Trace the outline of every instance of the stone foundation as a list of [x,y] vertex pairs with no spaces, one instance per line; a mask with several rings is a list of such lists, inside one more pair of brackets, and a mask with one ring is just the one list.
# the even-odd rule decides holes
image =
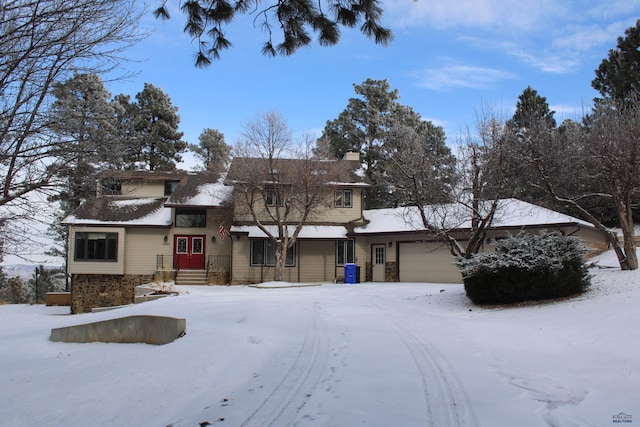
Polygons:
[[71,307],[71,313],[75,314],[91,312],[93,308],[100,307],[110,307],[122,305],[133,304],[135,297],[135,287],[153,281],[153,275],[110,275],[74,274],[72,278]]
[[386,262],[385,267],[385,282],[398,282],[399,280],[397,266],[397,262]]

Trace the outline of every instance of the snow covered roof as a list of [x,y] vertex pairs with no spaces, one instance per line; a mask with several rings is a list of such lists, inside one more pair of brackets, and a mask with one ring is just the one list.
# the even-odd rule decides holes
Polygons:
[[165,198],[95,198],[84,203],[71,214],[64,219],[62,223],[67,225],[133,226],[170,226],[172,222],[171,208],[164,207]]
[[[590,223],[568,215],[516,199],[500,199],[491,228],[513,228],[537,226],[564,225],[579,225],[589,227],[593,227]],[[355,234],[391,233],[425,231],[418,207],[405,207],[401,208],[366,210],[362,213],[369,224],[354,228]],[[425,210],[425,215],[429,223],[440,229],[469,229],[471,225],[470,210],[461,204],[429,205]]]
[[233,187],[224,185],[224,175],[206,172],[202,172],[197,174],[190,174],[183,179],[164,205],[168,207],[184,206],[195,207],[219,207],[227,205],[232,201]]
[[[304,225],[298,237],[300,239],[343,239],[347,237],[347,229],[343,226],[331,226],[309,225]],[[257,226],[244,225],[240,226],[235,225],[231,227],[231,233],[239,233],[248,234],[248,238],[267,238],[267,235]],[[278,235],[277,226],[271,225],[266,228],[274,235]],[[293,234],[295,230],[295,226],[291,225],[287,227],[289,235]]]

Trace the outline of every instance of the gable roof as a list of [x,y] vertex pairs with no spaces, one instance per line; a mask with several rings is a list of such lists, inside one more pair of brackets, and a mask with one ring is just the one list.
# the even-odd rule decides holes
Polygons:
[[[576,225],[593,228],[593,225],[588,222],[536,205],[516,199],[500,199],[491,228],[493,229],[550,226],[559,226]],[[424,227],[417,207],[403,207],[399,208],[366,210],[362,213],[368,222],[365,226],[355,227],[354,232],[358,234],[393,233],[427,231]],[[444,204],[425,207],[425,214],[428,220],[436,227],[440,229],[457,230],[467,230],[471,228],[471,219],[470,210],[461,204]]]
[[63,220],[61,224],[70,225],[98,225],[121,226],[129,225],[144,226],[170,226],[172,222],[171,209],[164,207],[165,198],[95,198],[89,199]]
[[101,179],[110,178],[123,180],[132,179],[153,181],[155,180],[159,181],[170,180],[180,180],[186,176],[189,172],[181,170],[167,171],[132,170],[109,170],[101,172],[98,176]]
[[298,182],[301,177],[296,172],[304,169],[304,163],[308,161],[317,162],[326,162],[331,163],[330,168],[331,175],[327,179],[326,185],[347,186],[370,186],[367,181],[366,177],[361,168],[359,161],[349,160],[328,160],[280,158],[271,160],[264,158],[234,157],[229,168],[226,181],[230,185],[236,183],[247,182],[247,170],[252,173],[251,179],[255,182],[267,183],[272,182],[272,166],[275,170],[275,174],[279,177],[281,183],[291,183]]

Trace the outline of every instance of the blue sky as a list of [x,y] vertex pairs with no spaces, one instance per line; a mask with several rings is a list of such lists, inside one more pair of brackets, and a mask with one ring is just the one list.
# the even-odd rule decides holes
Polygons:
[[335,119],[354,95],[353,84],[360,84],[368,78],[388,80],[392,87],[399,90],[401,103],[412,107],[426,119],[444,127],[449,143],[454,144],[464,127],[474,127],[474,116],[488,106],[508,117],[512,115],[518,96],[529,85],[546,97],[559,123],[565,118],[579,119],[597,94],[591,87],[594,71],[622,34],[640,18],[640,0],[523,0],[383,0],[384,23],[394,31],[395,40],[387,47],[376,45],[357,31],[343,31],[342,40],[337,46],[327,48],[314,44],[290,57],[264,57],[259,53],[266,36],[257,28],[253,28],[251,17],[235,22],[226,30],[233,46],[206,70],[193,67],[194,43],[182,31],[184,19],[175,0],[169,6],[175,8],[170,21],[155,20],[150,14],[143,21],[142,28],[153,31],[149,37],[128,51],[127,55],[137,61],[126,64],[127,70],[139,73],[126,82],[108,82],[107,87],[112,94],[125,93],[133,96],[142,89],[145,82],[161,87],[179,109],[180,127],[186,141],[197,144],[200,132],[207,127],[224,132],[228,144],[233,144],[241,134],[243,124],[263,111],[278,110],[296,133],[310,132],[319,136],[327,120]]

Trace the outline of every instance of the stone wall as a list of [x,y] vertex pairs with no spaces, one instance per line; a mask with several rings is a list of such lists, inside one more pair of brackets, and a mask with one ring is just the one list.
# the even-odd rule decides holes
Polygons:
[[398,282],[399,279],[398,274],[397,266],[397,262],[386,262],[385,267],[385,282]]
[[136,286],[154,281],[152,275],[135,275],[73,274],[72,279],[71,304],[71,313],[75,314],[91,312],[92,309],[98,307],[109,307],[130,304],[134,303]]

